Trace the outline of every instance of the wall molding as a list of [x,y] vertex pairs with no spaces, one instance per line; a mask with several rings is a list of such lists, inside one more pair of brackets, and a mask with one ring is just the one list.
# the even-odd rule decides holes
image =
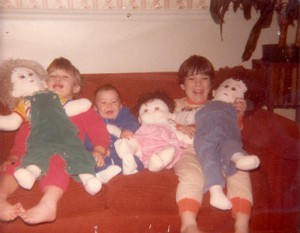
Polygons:
[[[3,8],[0,12],[0,20],[40,20],[63,21],[67,20],[78,21],[112,21],[116,20],[120,21],[144,21],[148,20],[157,21],[165,20],[188,21],[199,20],[203,22],[210,21],[208,22],[213,22],[210,14],[208,9],[197,10],[193,9],[185,10],[166,10],[162,11],[154,10],[132,10],[128,9],[120,10],[71,10],[37,9],[34,10],[30,9],[9,9],[3,10]],[[235,12],[231,11],[226,14],[225,21],[232,18],[238,21],[245,21],[242,12]],[[258,15],[253,14],[251,18],[256,19]]]
[[83,21],[99,21],[108,20],[110,21],[115,19],[120,20],[132,21],[139,20],[137,21],[146,20],[172,20],[176,19],[181,20],[212,20],[208,10],[184,10],[186,11],[178,10],[159,11],[153,10],[119,10],[110,11],[104,10],[91,10],[87,11],[75,10],[30,10],[26,9],[18,10],[13,10],[9,9],[11,10],[0,11],[0,19],[7,20],[47,20],[58,21],[62,20]]

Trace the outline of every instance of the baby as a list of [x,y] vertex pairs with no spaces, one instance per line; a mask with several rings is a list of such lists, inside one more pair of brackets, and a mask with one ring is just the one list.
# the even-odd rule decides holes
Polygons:
[[[117,139],[122,138],[126,138],[128,139],[132,137],[135,131],[139,128],[139,124],[137,120],[131,113],[128,107],[121,105],[120,94],[116,87],[110,84],[105,84],[98,88],[95,92],[95,108],[98,113],[101,117],[106,125],[110,135],[110,144],[109,155],[105,157],[104,161],[105,165],[100,167],[96,167],[97,176],[103,183],[107,183],[111,178],[118,174],[122,171],[126,175],[131,174],[137,172],[143,168],[142,164],[136,156],[132,156],[128,157],[125,156],[121,159],[116,152],[114,144]],[[92,146],[89,140],[84,140],[88,150],[92,150]],[[135,163],[134,167],[131,166]]]

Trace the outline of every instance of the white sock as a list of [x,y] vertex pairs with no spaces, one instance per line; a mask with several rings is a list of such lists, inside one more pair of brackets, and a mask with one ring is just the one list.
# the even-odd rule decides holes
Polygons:
[[259,158],[255,155],[243,155],[239,152],[237,153],[235,153],[232,157],[232,161],[235,162],[237,168],[241,170],[251,170],[256,168],[259,166],[260,162]]
[[215,186],[210,187],[209,192],[210,190],[210,204],[214,207],[223,210],[227,210],[231,209],[232,205],[232,204],[228,198],[226,196],[223,191],[222,186],[218,185],[213,185]]

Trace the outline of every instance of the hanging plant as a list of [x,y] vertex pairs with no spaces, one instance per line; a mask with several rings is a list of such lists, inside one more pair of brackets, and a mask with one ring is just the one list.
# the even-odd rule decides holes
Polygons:
[[[300,42],[299,40],[300,36],[299,25],[299,12],[300,0],[286,0],[286,4],[283,0],[211,0],[210,5],[210,13],[215,23],[219,24],[220,26],[221,39],[223,40],[222,32],[225,14],[228,10],[231,3],[235,12],[239,9],[243,10],[245,20],[249,20],[251,17],[251,10],[253,9],[259,12],[259,17],[251,30],[250,34],[247,41],[242,57],[242,61],[246,61],[250,59],[252,55],[256,48],[259,37],[263,28],[267,28],[271,26],[273,14],[275,11],[281,20],[277,22],[284,22],[283,26],[281,30],[285,29],[285,33],[284,31],[279,34],[283,36],[286,35],[287,28],[291,24],[293,24],[294,20],[298,20],[297,27],[297,33],[296,40],[295,44],[299,46]],[[281,45],[286,43],[286,36],[282,40]]]

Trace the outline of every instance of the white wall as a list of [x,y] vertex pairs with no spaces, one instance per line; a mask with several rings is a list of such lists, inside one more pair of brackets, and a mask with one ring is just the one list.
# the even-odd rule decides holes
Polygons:
[[[246,67],[251,67],[251,61],[242,63],[241,58],[247,38],[254,23],[258,16],[254,12],[252,19],[247,22],[240,13],[227,12],[223,32],[224,41],[220,39],[219,26],[214,23],[208,11],[197,11],[193,10],[182,12],[177,11],[157,12],[149,11],[117,11],[111,12],[99,11],[80,14],[76,12],[42,12],[32,13],[24,11],[12,12],[0,12],[0,60],[11,58],[25,58],[39,61],[42,65],[47,66],[55,57],[64,56],[69,59],[84,73],[109,72],[107,73],[123,72],[177,71],[181,62],[192,54],[200,54],[210,59],[216,68],[227,66],[242,65]],[[278,28],[275,19],[271,28],[263,30],[258,43],[257,48],[252,58],[257,59],[261,58],[261,45],[268,43],[277,43],[278,38],[277,34]]]

